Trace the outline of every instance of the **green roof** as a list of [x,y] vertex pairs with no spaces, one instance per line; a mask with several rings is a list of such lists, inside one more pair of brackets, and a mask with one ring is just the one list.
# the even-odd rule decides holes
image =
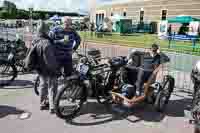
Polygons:
[[196,18],[189,16],[178,16],[170,18],[167,19],[169,23],[190,23],[192,21],[200,21],[200,18]]

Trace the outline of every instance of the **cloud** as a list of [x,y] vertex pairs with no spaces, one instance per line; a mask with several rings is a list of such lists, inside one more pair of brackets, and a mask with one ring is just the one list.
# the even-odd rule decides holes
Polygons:
[[[50,10],[56,11],[73,12],[78,12],[79,9],[86,11],[87,10],[93,6],[101,4],[118,3],[130,1],[132,0],[10,0],[8,1],[14,2],[17,6],[19,8],[23,9],[27,9],[31,7],[32,7],[36,10],[45,10],[52,11]],[[2,2],[4,0],[0,0],[2,4]]]
[[[23,9],[27,9],[31,7],[32,7],[36,10],[48,10],[52,11],[50,10],[59,11],[77,11],[79,9],[86,10],[87,8],[86,1],[88,0],[10,0],[8,1],[14,2],[17,6],[19,8]],[[2,1],[4,0],[0,0]]]

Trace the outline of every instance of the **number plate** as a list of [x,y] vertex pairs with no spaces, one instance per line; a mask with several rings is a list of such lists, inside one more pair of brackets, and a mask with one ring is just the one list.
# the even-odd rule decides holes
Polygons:
[[82,74],[86,75],[89,69],[90,68],[86,65],[81,63],[79,65],[78,63],[77,70],[77,71],[81,73]]

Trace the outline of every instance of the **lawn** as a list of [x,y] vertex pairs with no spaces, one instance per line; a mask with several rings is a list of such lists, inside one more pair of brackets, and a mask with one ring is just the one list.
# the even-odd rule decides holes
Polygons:
[[[114,34],[107,34],[100,37],[95,36],[95,32],[92,37],[91,34],[88,32],[80,32],[81,37],[86,39],[86,40],[105,43],[110,43],[118,45],[122,45],[131,47],[146,48],[150,47],[152,43],[158,43],[160,46],[162,50],[179,52],[183,53],[187,53],[195,55],[200,55],[200,48],[195,48],[197,49],[193,50],[191,41],[173,41],[172,44],[174,44],[172,48],[169,49],[168,47],[169,45],[169,41],[167,40],[160,40],[156,34],[148,34],[138,33],[126,35]],[[198,41],[197,46],[200,46],[200,44]]]

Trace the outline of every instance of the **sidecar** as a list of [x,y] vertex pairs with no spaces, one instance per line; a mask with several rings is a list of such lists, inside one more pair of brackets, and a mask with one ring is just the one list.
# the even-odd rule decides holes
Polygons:
[[[138,89],[136,86],[136,82],[138,73],[139,72],[134,70],[137,69],[141,69],[141,65],[142,65],[144,61],[144,57],[147,56],[145,52],[136,51],[129,56],[129,60],[131,60],[127,66],[123,68],[122,73],[122,84],[121,90],[116,93],[118,93],[117,95],[125,100],[130,100],[134,97],[136,97],[144,95],[144,92],[145,88],[149,88],[148,89],[151,93],[146,97],[145,102],[146,102],[153,105],[157,111],[162,112],[165,108],[167,104],[174,89],[175,81],[173,77],[169,75],[162,75],[163,68],[166,63],[170,62],[169,58],[166,54],[162,53],[158,53],[160,54],[160,64],[147,79],[144,79],[140,88]],[[156,79],[158,76],[159,73],[159,78],[162,78],[162,80],[158,82]],[[114,91],[113,92],[116,94]]]

